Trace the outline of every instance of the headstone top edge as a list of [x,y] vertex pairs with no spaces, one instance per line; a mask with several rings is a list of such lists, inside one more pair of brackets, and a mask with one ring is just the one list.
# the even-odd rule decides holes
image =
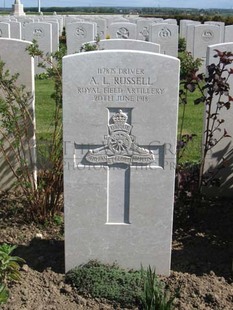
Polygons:
[[0,38],[0,41],[7,41],[16,42],[24,44],[32,44],[32,42],[30,41],[23,40],[12,38],[4,38],[6,37],[2,38],[4,37]]
[[176,60],[179,64],[180,62],[181,61],[177,58],[173,56],[166,55],[158,53],[146,51],[142,51],[123,49],[125,50],[119,49],[111,49],[113,50],[108,50],[92,51],[84,53],[78,53],[64,56],[63,59],[64,60],[71,58],[80,57],[86,57],[90,56],[94,54],[99,55],[103,54],[116,53],[122,54],[127,54],[130,52],[132,56],[132,54],[136,54],[140,55],[140,54],[156,56],[158,58],[165,59],[165,58],[173,60],[175,62]]
[[224,43],[219,43],[210,45],[209,44],[207,48],[210,49],[212,49],[216,47],[216,48],[224,45],[225,46],[231,46],[233,43],[233,42],[222,42]]

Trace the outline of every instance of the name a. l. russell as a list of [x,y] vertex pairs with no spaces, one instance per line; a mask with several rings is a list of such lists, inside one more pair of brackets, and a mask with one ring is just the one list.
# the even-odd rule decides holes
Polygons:
[[113,83],[115,85],[141,85],[148,86],[152,85],[150,78],[150,77],[115,77],[114,76],[112,80],[105,77],[103,79],[103,83],[104,85],[108,85]]

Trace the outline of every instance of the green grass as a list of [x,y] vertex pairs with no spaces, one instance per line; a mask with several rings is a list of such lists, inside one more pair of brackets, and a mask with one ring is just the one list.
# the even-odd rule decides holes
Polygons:
[[53,130],[53,119],[55,107],[55,103],[53,99],[52,100],[51,95],[53,92],[54,87],[54,83],[51,79],[46,79],[42,80],[36,79],[36,84],[35,82],[36,90],[36,99],[35,103],[36,109],[36,126],[37,138],[39,141],[42,140],[50,140],[51,134]]
[[[188,146],[184,153],[181,162],[192,161],[200,161],[201,157],[201,150],[202,140],[203,126],[204,122],[203,120],[204,108],[204,104],[194,105],[193,101],[198,97],[198,93],[194,92],[195,93],[189,93],[188,98],[188,102],[185,108],[185,114],[184,118],[183,131],[182,129],[183,134],[196,134],[197,136],[193,138],[193,141],[189,142]],[[183,111],[183,104],[179,104],[179,117],[178,136],[178,140],[179,138],[180,130]]]

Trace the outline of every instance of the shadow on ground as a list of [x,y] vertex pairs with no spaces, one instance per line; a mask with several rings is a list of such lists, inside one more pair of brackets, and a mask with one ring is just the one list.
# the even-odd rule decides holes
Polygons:
[[188,208],[183,204],[175,206],[172,261],[172,270],[181,272],[194,273],[197,275],[207,274],[213,271],[216,275],[230,279],[233,273],[232,267],[233,257],[233,203],[230,201],[215,201],[213,202],[206,202]]
[[57,273],[65,273],[64,260],[64,240],[47,240],[45,239],[33,238],[28,246],[19,245],[15,251],[14,254],[24,259],[29,267],[40,272],[44,271],[45,269],[50,268]]

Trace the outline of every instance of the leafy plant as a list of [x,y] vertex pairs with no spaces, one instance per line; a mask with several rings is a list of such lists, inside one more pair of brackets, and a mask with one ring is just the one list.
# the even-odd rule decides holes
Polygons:
[[165,289],[164,283],[159,280],[154,269],[153,271],[150,266],[149,266],[145,272],[143,268],[141,270],[143,280],[144,284],[143,293],[142,297],[143,309],[148,310],[169,310],[174,309],[173,304],[173,302],[175,298],[175,296],[171,296],[170,292],[169,291]]
[[19,271],[20,267],[19,263],[24,262],[25,262],[23,259],[17,256],[12,256],[12,252],[17,248],[14,244],[13,246],[3,243],[0,247],[0,283],[4,283],[5,284],[10,281],[18,281],[20,278],[20,273]]
[[180,52],[184,52],[186,49],[186,42],[185,38],[179,37],[178,46],[178,51]]
[[9,297],[9,292],[6,287],[5,285],[1,284],[0,285],[0,305],[6,303]]
[[185,80],[187,82],[191,81],[198,71],[199,70],[203,60],[199,58],[194,59],[194,58],[190,52],[185,51],[179,54],[180,64],[180,78],[183,83],[182,83],[183,85]]
[[95,39],[95,42],[93,44],[89,43],[84,43],[81,48],[80,51],[81,52],[85,52],[99,50],[99,47],[100,37],[98,34]]
[[64,221],[63,216],[56,214],[55,216],[54,214],[53,221],[57,226],[61,226],[62,225]]
[[14,244],[13,246],[3,243],[0,247],[0,305],[6,303],[8,299],[9,296],[9,292],[7,288],[7,285],[9,282],[16,281],[20,280],[20,273],[19,271],[20,267],[19,263],[21,263],[25,262],[23,259],[17,256],[12,256],[12,252],[15,250],[16,246]]

